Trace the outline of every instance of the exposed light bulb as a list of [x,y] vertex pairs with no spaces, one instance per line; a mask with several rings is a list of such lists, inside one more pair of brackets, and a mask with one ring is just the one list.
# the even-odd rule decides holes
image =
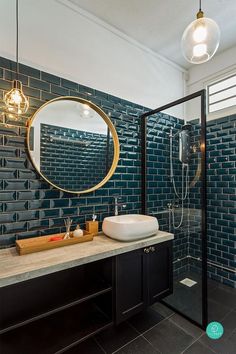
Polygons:
[[207,36],[207,32],[206,27],[201,24],[199,25],[198,25],[193,33],[193,40],[197,43],[199,43],[205,41],[205,40]]
[[83,113],[85,116],[89,116],[90,112],[90,106],[87,104],[83,104]]
[[205,44],[198,44],[194,46],[193,49],[193,56],[196,57],[200,57],[206,54],[207,52],[207,45]]
[[16,76],[17,80],[13,80],[13,87],[10,91],[6,93],[4,97],[4,101],[6,105],[8,111],[13,114],[17,114],[17,115],[26,113],[29,107],[29,103],[26,97],[23,92],[22,87],[22,82],[18,80],[19,70],[18,51],[18,36],[19,28],[18,24],[19,20],[18,1],[19,0],[16,0]]
[[90,111],[86,109],[83,111],[84,115],[88,116],[90,112],[88,112]]
[[5,94],[4,99],[6,106],[8,111],[15,114],[25,114],[29,107],[29,103],[27,99],[22,90],[22,85],[20,81],[14,80],[13,83],[13,87],[10,91]]
[[220,39],[220,31],[218,26],[215,21],[209,18],[205,18],[202,10],[201,9],[201,1],[200,4],[200,8],[197,14],[197,19],[191,23],[189,25],[185,30],[182,36],[182,40],[181,45],[183,54],[186,60],[193,64],[200,64],[206,62],[211,59],[216,52],[218,48]]
[[20,91],[17,89],[13,89],[11,94],[11,98],[12,104],[20,105],[20,104],[22,101],[22,99]]

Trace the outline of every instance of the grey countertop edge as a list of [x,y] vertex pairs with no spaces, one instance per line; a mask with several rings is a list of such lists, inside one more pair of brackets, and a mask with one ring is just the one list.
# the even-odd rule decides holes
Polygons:
[[[92,242],[96,242],[96,238],[99,237],[100,241],[104,242],[104,245],[114,243],[114,249],[109,249],[102,252],[101,251],[84,256],[79,253],[76,259],[58,261],[54,264],[50,264],[50,260],[48,260],[48,265],[29,270],[26,267],[25,272],[21,264],[21,270],[17,269],[13,267],[12,274],[3,274],[4,263],[11,262],[11,260],[18,260],[23,263],[24,258],[35,255],[42,255],[42,260],[45,253],[50,254],[47,252],[54,252],[62,253],[62,249],[66,249],[78,247],[78,245],[87,245],[89,247],[90,242],[60,248],[56,248],[52,250],[39,252],[28,255],[20,256],[17,255],[15,249],[12,249],[7,253],[6,249],[0,251],[0,288],[46,275],[78,266],[111,257],[134,250],[171,240],[175,237],[170,233],[160,231],[155,235],[146,239],[130,242],[122,242],[113,240],[102,235],[96,236]],[[3,263],[1,262],[2,254],[4,255]]]

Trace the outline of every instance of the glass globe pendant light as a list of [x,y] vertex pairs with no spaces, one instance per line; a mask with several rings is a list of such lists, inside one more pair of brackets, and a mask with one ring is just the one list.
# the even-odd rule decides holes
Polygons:
[[205,18],[202,10],[201,9],[201,0],[199,0],[199,11],[197,14],[197,19],[191,23],[189,25],[185,30],[182,37],[182,51],[184,56],[186,60],[193,64],[200,64],[206,62],[211,59],[216,52],[218,48],[220,39],[220,31],[218,26],[216,22],[209,18]]
[[17,114],[18,115],[26,113],[29,107],[29,103],[26,97],[23,92],[22,87],[22,82],[18,80],[19,72],[18,51],[18,38],[19,28],[18,24],[19,20],[18,7],[18,0],[16,0],[16,80],[13,81],[13,87],[10,91],[6,93],[4,97],[4,101],[8,111],[9,112],[13,114]]

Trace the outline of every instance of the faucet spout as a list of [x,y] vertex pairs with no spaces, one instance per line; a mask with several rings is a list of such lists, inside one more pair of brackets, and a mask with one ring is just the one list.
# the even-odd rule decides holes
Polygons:
[[115,207],[114,212],[115,216],[118,216],[119,213],[118,208],[118,198],[120,197],[114,197],[114,203]]
[[119,202],[120,197],[118,196],[114,196],[114,215],[117,216],[119,215],[119,206],[123,207],[121,208],[126,208],[126,204],[120,203]]

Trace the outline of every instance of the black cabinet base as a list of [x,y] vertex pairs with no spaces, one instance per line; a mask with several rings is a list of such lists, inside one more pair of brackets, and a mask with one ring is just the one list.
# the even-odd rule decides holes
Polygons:
[[150,304],[161,299],[172,292],[172,241],[152,246],[150,252],[141,249],[110,258],[30,280],[0,289],[0,354],[59,354],[65,352],[82,341],[113,325],[117,324],[146,309]]
[[118,324],[134,315],[173,292],[173,268],[172,241],[168,241],[148,248],[141,249],[120,255],[115,258],[115,292],[116,296],[115,301],[115,322]]

